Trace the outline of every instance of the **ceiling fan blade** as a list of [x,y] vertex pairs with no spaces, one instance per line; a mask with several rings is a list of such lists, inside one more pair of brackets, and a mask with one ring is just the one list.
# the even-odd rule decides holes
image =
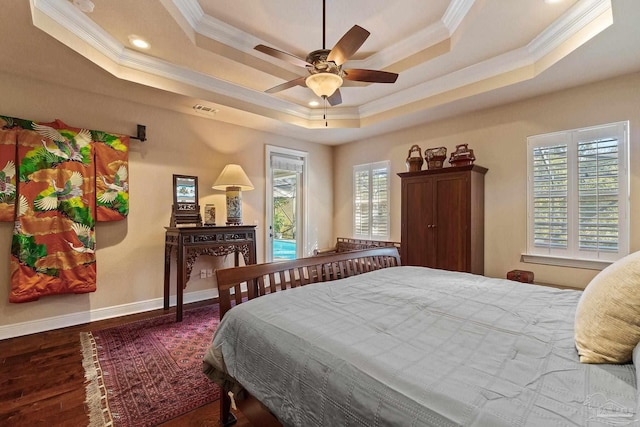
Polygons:
[[274,57],[288,62],[293,64],[297,66],[303,67],[312,66],[308,62],[296,56],[283,51],[278,50],[265,45],[260,44],[254,47],[254,49],[261,52]]
[[305,83],[305,77],[301,77],[281,84],[271,88],[265,91],[265,93],[275,93],[296,86],[306,86]]
[[341,94],[339,89],[336,89],[336,90],[332,95],[327,98],[328,103],[332,106],[335,106],[341,104],[342,102]]
[[355,24],[336,44],[331,50],[327,58],[328,61],[332,61],[339,65],[341,65],[347,61],[363,44],[370,34],[370,32],[363,28]]
[[368,86],[367,82],[363,82],[354,80],[348,80],[344,79],[342,84],[341,87],[364,87]]
[[358,69],[345,69],[343,78],[347,80],[360,81],[364,82],[379,83],[393,83],[398,79],[398,74],[390,72],[376,70]]

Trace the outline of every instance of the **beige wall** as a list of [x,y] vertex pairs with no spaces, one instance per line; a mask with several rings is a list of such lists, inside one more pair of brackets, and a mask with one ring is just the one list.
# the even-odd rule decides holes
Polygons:
[[[83,91],[9,74],[0,74],[1,114],[41,121],[49,121],[58,118],[70,125],[119,133],[135,133],[135,124],[146,124],[148,141],[142,143],[132,139],[129,168],[130,194],[130,214],[126,221],[96,224],[98,291],[90,294],[41,297],[39,301],[20,304],[8,304],[10,246],[13,224],[0,222],[0,274],[0,338],[21,329],[28,331],[62,323],[82,323],[105,314],[135,310],[141,306],[161,306],[163,287],[164,226],[168,226],[172,201],[172,174],[195,175],[199,177],[200,206],[213,202],[217,208],[218,223],[223,223],[226,216],[224,194],[210,188],[225,164],[232,162],[242,165],[257,189],[243,193],[244,222],[251,225],[258,221],[258,261],[263,260],[264,246],[265,178],[265,144],[297,149],[308,152],[309,172],[309,208],[314,214],[310,216],[308,249],[331,246],[332,211],[332,148],[305,142],[152,106],[167,100],[162,92],[110,78],[108,83],[118,98]],[[216,288],[211,279],[199,279],[199,269],[222,265],[222,259],[203,257],[196,262],[186,293]],[[174,272],[172,289],[176,286]]]
[[[259,222],[258,243],[259,261],[264,257],[264,145],[268,144],[307,151],[309,155],[309,249],[331,247],[336,236],[350,236],[352,232],[352,198],[351,177],[352,165],[389,159],[392,165],[391,220],[391,240],[400,240],[400,179],[394,174],[406,170],[405,161],[409,147],[418,143],[422,149],[444,145],[451,152],[456,144],[467,143],[474,149],[478,164],[489,168],[486,181],[485,275],[500,277],[513,268],[533,269],[539,281],[584,287],[597,271],[524,264],[519,261],[526,244],[526,136],[535,134],[624,120],[631,120],[631,250],[640,250],[640,229],[634,225],[639,207],[640,180],[640,139],[633,130],[640,126],[637,103],[640,98],[640,74],[634,74],[425,125],[333,148],[266,133],[153,106],[167,101],[165,93],[114,79],[108,80],[110,97],[0,72],[1,114],[44,121],[59,118],[71,125],[114,132],[134,132],[136,123],[146,124],[149,141],[142,143],[132,140],[130,158],[131,212],[127,221],[97,224],[97,244],[98,290],[92,294],[51,296],[26,304],[8,304],[11,223],[0,223],[0,266],[0,326],[0,338],[23,330],[46,329],[50,325],[81,323],[106,315],[129,312],[143,306],[160,306],[162,296],[164,227],[169,223],[172,173],[198,175],[200,182],[200,204],[216,203],[218,218],[225,218],[223,194],[209,188],[226,163],[235,162],[242,164],[257,189],[243,194],[245,223]],[[215,287],[212,281],[193,277],[186,291],[195,295]],[[223,265],[223,260],[203,257],[195,265],[194,272]],[[104,93],[105,85],[95,90]]]
[[504,277],[507,271],[516,268],[534,271],[537,281],[583,287],[598,271],[520,263],[520,256],[526,249],[526,136],[626,120],[630,120],[631,133],[630,148],[631,180],[631,226],[630,243],[632,251],[640,250],[640,228],[638,224],[640,205],[640,134],[637,130],[640,126],[640,73],[617,78],[555,93],[516,103],[473,113],[341,146],[334,150],[335,185],[334,200],[334,235],[348,237],[352,235],[352,186],[343,184],[350,183],[353,165],[390,159],[392,172],[391,191],[391,239],[400,241],[400,180],[395,173],[406,171],[405,162],[410,145],[417,144],[423,149],[446,145],[449,154],[458,144],[467,143],[474,151],[477,164],[488,168],[485,185],[485,276]]

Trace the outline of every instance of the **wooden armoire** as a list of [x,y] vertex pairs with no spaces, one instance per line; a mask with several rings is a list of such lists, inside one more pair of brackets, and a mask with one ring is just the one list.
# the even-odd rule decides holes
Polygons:
[[484,176],[489,169],[476,165],[471,165],[413,172],[397,173],[401,178],[401,256],[402,264],[482,274],[484,270]]

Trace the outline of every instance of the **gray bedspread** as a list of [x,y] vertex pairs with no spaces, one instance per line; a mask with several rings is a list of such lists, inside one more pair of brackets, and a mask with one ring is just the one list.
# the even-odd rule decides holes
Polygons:
[[638,425],[638,399],[635,365],[580,365],[574,343],[574,313],[580,293],[467,274],[416,267],[393,267],[333,282],[314,284],[261,297],[233,308],[221,322],[204,362],[211,378],[225,371],[272,411],[285,426],[587,426]]

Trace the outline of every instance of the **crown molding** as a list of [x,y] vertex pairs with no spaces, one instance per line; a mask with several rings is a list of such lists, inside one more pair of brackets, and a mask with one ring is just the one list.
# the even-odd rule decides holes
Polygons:
[[254,54],[254,46],[260,44],[266,44],[266,42],[252,34],[243,32],[232,26],[218,19],[208,15],[204,15],[198,23],[196,30],[202,36],[212,39],[241,51]]
[[[186,93],[199,98],[206,92],[205,100],[284,121],[301,127],[314,128],[324,119],[322,109],[314,109],[171,63],[128,48],[119,42],[66,0],[30,0],[33,24],[117,77],[176,93]],[[578,46],[603,29],[600,17],[612,16],[611,0],[581,0],[525,46],[431,80],[424,82],[356,107],[331,107],[332,120],[342,120],[350,126],[357,126],[364,119],[402,108],[411,109],[411,105],[448,92],[461,94],[467,86],[505,75],[503,86],[514,83],[516,79],[510,73],[534,65],[544,57],[557,50],[557,56],[562,57],[570,52],[559,52],[562,43],[576,37]],[[450,5],[441,21],[363,61],[352,61],[363,68],[384,68],[384,64],[415,53],[417,45],[423,50],[430,44],[450,37],[474,4],[475,0],[454,0]],[[206,16],[196,0],[172,0],[185,20],[200,34],[209,37],[215,34],[221,42],[256,56],[253,45],[262,41],[212,17]],[[520,81],[536,76],[533,72],[519,74]],[[599,27],[594,30],[589,26],[594,23]],[[500,84],[497,78],[491,85]]]
[[[275,110],[282,113],[306,120],[310,120],[311,112],[309,108],[285,101],[262,92],[246,88],[145,54],[140,52],[129,49],[119,42],[66,0],[31,0],[33,20],[35,25],[82,54],[85,49],[69,40],[60,40],[61,35],[48,25],[43,28],[44,23],[37,14],[40,12],[93,48],[114,64],[106,64],[93,58],[89,58],[95,63],[118,77],[124,78],[124,74],[130,75],[120,68],[138,71],[196,87],[217,94],[234,98],[240,101]],[[143,77],[138,79],[138,83],[147,84]],[[165,90],[172,90],[165,87],[158,87]]]
[[[611,0],[586,0],[579,2],[548,27],[528,44],[522,47],[448,74],[414,86],[387,96],[370,103],[364,104],[360,107],[361,117],[363,119],[409,104],[444,93],[458,89],[468,85],[510,73],[534,65],[542,58],[556,50],[567,40],[577,35],[600,17],[607,13],[611,16]],[[593,34],[588,34],[581,40],[579,44],[586,42]],[[533,78],[536,74],[532,71],[529,78]],[[470,8],[471,4],[458,6],[466,6]],[[609,25],[613,22],[609,19]]]
[[36,26],[49,34],[58,29],[50,28],[40,17],[37,12],[40,12],[68,31],[93,48],[97,50],[111,60],[117,62],[124,50],[124,46],[91,20],[82,12],[68,1],[60,0],[30,0],[32,19]]
[[195,32],[198,27],[201,20],[205,17],[205,13],[199,4],[197,0],[172,0],[175,7],[179,10]]
[[[441,20],[382,50],[366,59],[348,62],[352,68],[383,69],[418,52],[443,41],[450,37],[457,28],[475,2],[475,0],[453,0]],[[197,0],[173,0],[173,3],[191,26],[194,31],[201,35],[251,55],[258,56],[253,47],[259,44],[271,44],[254,36],[204,13]],[[275,63],[284,67],[287,65],[279,61]],[[288,67],[286,69],[297,69]]]
[[[452,0],[441,20],[382,50],[365,59],[350,61],[352,68],[384,69],[420,51],[443,41],[452,36],[477,0]],[[583,0],[567,11],[560,19],[555,21],[527,46],[536,59],[544,56],[600,16],[612,9],[611,0]],[[175,6],[198,34],[252,55],[257,55],[253,47],[258,44],[269,44],[263,40],[236,28],[204,13],[197,0],[172,0]]]
[[424,50],[450,38],[450,31],[441,20],[435,23],[386,48],[371,55],[367,58],[362,60],[348,60],[349,68],[380,69],[384,69]]
[[200,35],[261,59],[266,59],[270,62],[282,68],[292,72],[299,72],[300,68],[290,64],[284,63],[267,55],[259,54],[255,51],[254,47],[259,44],[270,45],[267,42],[251,34],[241,31],[235,27],[204,13],[197,0],[172,0],[174,5],[178,11],[188,23],[194,32]]
[[475,3],[476,0],[453,0],[450,4],[442,18],[443,25],[449,30],[450,37],[457,29],[467,15],[470,10]]
[[361,119],[370,117],[407,105],[460,89],[467,86],[523,68],[532,63],[529,55],[524,47],[468,67],[419,84],[364,105],[360,107]]
[[533,58],[538,59],[546,55],[558,47],[564,42],[569,39],[594,22],[602,15],[608,13],[610,16],[609,25],[613,24],[612,13],[612,7],[611,0],[585,0],[578,3],[566,12],[529,43],[527,47]]

